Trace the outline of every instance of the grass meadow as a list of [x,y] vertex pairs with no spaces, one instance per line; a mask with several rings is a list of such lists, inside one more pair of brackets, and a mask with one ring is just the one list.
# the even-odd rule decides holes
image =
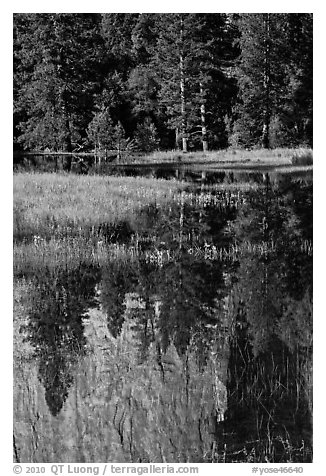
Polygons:
[[18,240],[28,239],[36,235],[43,237],[60,237],[77,235],[82,229],[95,228],[104,223],[114,224],[125,220],[131,217],[135,211],[146,205],[153,203],[165,204],[184,186],[179,182],[143,178],[64,175],[46,173],[44,174],[20,173],[14,175],[14,239]]
[[[241,201],[242,193],[249,190],[256,190],[262,185],[254,183],[218,184],[208,187],[204,187],[199,195],[184,190],[190,184],[174,180],[163,180],[141,177],[98,176],[94,175],[87,176],[49,173],[16,173],[14,177],[14,207],[13,211],[14,263],[14,273],[34,272],[45,267],[49,268],[62,267],[75,268],[80,262],[99,265],[112,260],[129,262],[140,257],[139,243],[135,242],[128,244],[113,242],[103,244],[102,226],[106,231],[111,225],[113,229],[132,223],[136,212],[142,208],[152,204],[160,206],[173,201],[188,203],[196,207],[204,207],[208,205],[227,206],[230,199],[236,208]],[[239,250],[235,246],[228,249],[209,247],[202,249],[195,248],[188,251],[199,257],[210,260],[235,260],[243,249]],[[142,257],[152,263],[160,264],[175,259],[172,255],[157,250]],[[267,251],[257,245],[252,248],[253,244],[242,244],[248,252],[247,245],[254,254],[262,255]],[[224,190],[230,192],[225,204],[218,192]],[[306,252],[310,254],[309,248]]]
[[180,182],[145,178],[123,177],[85,176],[43,173],[45,174],[19,173],[14,175],[14,207],[13,211],[14,269],[16,273],[27,269],[35,271],[45,266],[70,266],[75,267],[76,263],[100,261],[108,258],[108,254],[114,258],[130,256],[132,251],[126,252],[123,246],[116,245],[106,248],[100,246],[100,226],[118,225],[124,222],[131,221],[136,211],[147,205],[154,204],[162,205],[172,200],[185,185]]

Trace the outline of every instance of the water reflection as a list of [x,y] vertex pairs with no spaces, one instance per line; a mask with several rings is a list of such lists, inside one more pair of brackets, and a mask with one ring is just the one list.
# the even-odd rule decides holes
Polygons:
[[[179,201],[164,207],[154,206],[145,208],[127,226],[127,242],[137,247],[138,257],[134,260],[110,260],[100,269],[82,266],[73,271],[59,269],[54,272],[45,269],[29,280],[32,292],[25,310],[29,320],[20,329],[33,350],[33,355],[24,368],[17,371],[15,399],[15,432],[16,452],[21,462],[102,462],[106,461],[127,462],[280,462],[311,461],[312,264],[310,248],[304,245],[312,238],[312,183],[262,177],[259,191],[240,192],[216,191],[208,194],[200,189],[182,193]],[[217,248],[235,250],[224,255],[208,252]]]
[[84,313],[94,301],[94,287],[98,274],[97,270],[82,267],[72,272],[61,270],[54,274],[45,269],[42,274],[33,277],[32,307],[30,311],[28,324],[21,329],[23,333],[28,335],[28,340],[35,350],[34,356],[38,364],[38,373],[45,390],[45,399],[52,415],[56,416],[60,411],[67,397],[74,378],[74,370],[76,363],[85,353],[86,340],[84,334],[84,328],[82,320]]
[[[139,164],[114,164],[110,158],[105,162],[101,162],[92,154],[72,155],[20,153],[14,156],[13,168],[15,172],[52,172],[59,173],[67,171],[77,174],[93,174],[127,176],[138,176],[162,179],[173,179],[206,185],[221,184],[225,185],[242,183],[253,184],[260,184],[264,182],[266,173],[273,184],[277,184],[281,181],[292,182],[292,178],[298,178],[303,181],[312,180],[312,171],[296,170],[290,166],[256,165],[242,165],[229,163],[209,163],[201,166],[200,162],[191,164],[183,163],[173,163],[151,164],[141,163],[141,157],[134,157]],[[290,173],[283,173],[288,169]]]
[[[300,191],[292,184],[282,182],[282,187],[274,188],[268,183],[262,193],[249,193],[250,199],[240,210],[231,227],[239,246],[244,239],[267,244],[264,252],[259,256],[247,252],[243,253],[236,272],[236,280],[229,296],[229,303],[232,307],[234,327],[230,343],[228,394],[228,407],[222,433],[223,448],[228,447],[232,450],[226,453],[225,461],[244,460],[249,453],[254,461],[259,453],[267,461],[297,460],[299,452],[303,462],[311,459],[309,444],[311,432],[311,389],[310,374],[312,339],[312,278],[311,259],[306,253],[300,252],[300,243],[305,238],[311,239],[311,223],[307,226],[309,220],[308,209],[311,204],[311,187],[301,187]],[[297,205],[305,193],[304,207]],[[243,441],[251,442],[243,446]]]
[[297,458],[301,447],[301,457],[308,462],[311,456],[309,452],[305,453],[305,444],[309,447],[311,431],[311,396],[310,371],[312,336],[312,297],[308,289],[297,301],[286,292],[287,280],[283,263],[276,257],[253,258],[249,255],[243,257],[237,270],[237,280],[229,296],[229,304],[232,308],[233,326],[230,343],[228,391],[228,407],[220,436],[224,447],[231,449],[226,454],[226,461],[244,460],[249,453],[255,461],[259,453],[261,460],[278,462]]

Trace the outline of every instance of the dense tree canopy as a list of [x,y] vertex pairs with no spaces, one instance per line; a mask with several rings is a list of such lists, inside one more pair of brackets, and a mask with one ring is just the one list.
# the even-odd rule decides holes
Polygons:
[[[295,145],[303,142],[311,143],[312,137],[312,16],[297,14],[269,14],[242,14],[237,22],[240,34],[239,42],[240,48],[240,60],[238,66],[239,101],[236,106],[237,114],[236,122],[233,130],[239,142],[245,145],[253,145],[260,143],[265,147],[276,145]],[[304,109],[300,106],[305,104]]]
[[30,148],[72,151],[72,146],[80,141],[91,118],[94,94],[100,87],[100,71],[102,75],[103,41],[99,33],[98,27],[100,15],[64,14],[23,14],[15,16],[15,59],[16,113],[25,118],[18,123],[19,141]]
[[145,151],[180,147],[185,151],[193,149],[223,148],[230,145],[247,147],[258,146],[268,147],[312,144],[312,14],[196,14],[192,13],[142,14],[71,14],[65,13],[55,14],[42,13],[38,14],[14,14],[14,146],[30,150],[71,151],[108,149],[115,143],[116,126],[125,140],[134,139],[139,149]]

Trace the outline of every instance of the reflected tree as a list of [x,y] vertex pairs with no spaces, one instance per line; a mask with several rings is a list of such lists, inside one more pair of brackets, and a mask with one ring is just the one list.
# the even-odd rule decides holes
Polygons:
[[[266,244],[260,248],[242,251],[229,301],[230,311],[233,316],[233,329],[230,349],[228,389],[228,410],[219,436],[227,450],[227,461],[248,461],[248,454],[252,455],[253,461],[311,461],[311,389],[312,307],[311,284],[312,261],[310,256],[298,246],[303,235],[302,229],[306,227],[302,217],[292,205],[293,187],[283,190],[266,185],[263,193],[256,192],[248,195],[248,203],[244,205],[232,227],[235,239],[239,244],[248,239],[257,244]],[[300,198],[308,205],[311,199],[308,189],[305,198]],[[308,220],[309,216],[305,214],[303,219]]]
[[[137,230],[142,229],[146,239],[146,247],[153,251],[173,253],[173,259],[163,264],[156,263],[151,265],[142,262],[137,285],[134,289],[144,301],[147,310],[151,309],[153,334],[156,343],[164,354],[172,342],[175,346],[179,355],[184,355],[191,341],[197,348],[198,358],[204,363],[209,351],[209,344],[213,337],[213,326],[218,324],[217,304],[226,293],[223,275],[224,268],[222,263],[212,262],[192,253],[193,247],[203,248],[223,233],[222,231],[231,213],[230,209],[225,209],[223,214],[214,214],[213,207],[193,204],[188,202],[181,194],[179,202],[163,208],[152,207],[143,211],[139,218],[139,222],[133,224]],[[142,323],[144,334],[148,331],[146,318]],[[157,310],[153,311],[154,303],[150,301],[155,295]],[[144,336],[140,340],[144,343],[148,339]]]
[[59,413],[68,395],[69,389],[73,381],[73,369],[79,358],[85,354],[86,343],[82,318],[87,316],[87,310],[96,305],[94,289],[99,276],[97,269],[81,265],[78,269],[70,270],[56,269],[54,273],[47,269],[41,274],[34,277],[34,291],[27,329],[28,339],[35,349],[35,354],[39,361],[39,377],[45,388],[45,397],[51,413],[55,416]]
[[100,287],[101,295],[101,304],[107,316],[108,328],[113,337],[117,337],[120,333],[124,321],[125,301],[125,294],[132,291],[138,276],[138,269],[133,267],[132,263],[110,260],[104,268],[103,267]]

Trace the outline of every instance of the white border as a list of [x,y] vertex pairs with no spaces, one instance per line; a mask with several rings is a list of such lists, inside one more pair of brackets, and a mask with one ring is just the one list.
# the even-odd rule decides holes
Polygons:
[[[324,457],[325,409],[324,399],[325,386],[324,355],[323,348],[325,337],[325,314],[322,298],[325,291],[325,279],[323,273],[325,266],[324,256],[325,216],[324,173],[326,160],[324,123],[325,105],[324,99],[325,81],[325,43],[324,30],[326,29],[323,2],[312,1],[308,2],[299,1],[287,2],[276,0],[270,3],[258,1],[243,2],[230,0],[226,2],[211,1],[189,2],[190,1],[134,2],[121,0],[117,2],[101,1],[84,2],[58,0],[52,3],[41,1],[14,1],[1,6],[0,22],[1,68],[1,113],[2,151],[0,180],[1,202],[1,220],[2,224],[0,236],[1,264],[1,281],[2,327],[0,347],[1,351],[1,422],[2,436],[0,448],[0,469],[2,474],[12,474],[12,249],[12,14],[23,12],[74,12],[79,13],[102,12],[218,12],[281,12],[289,12],[293,13],[310,12],[314,13],[314,151],[315,158],[314,169],[314,464],[304,466],[304,474],[322,474],[326,471],[322,466]],[[205,465],[205,474],[231,474],[227,468]],[[233,465],[235,474],[251,474],[251,464]]]

